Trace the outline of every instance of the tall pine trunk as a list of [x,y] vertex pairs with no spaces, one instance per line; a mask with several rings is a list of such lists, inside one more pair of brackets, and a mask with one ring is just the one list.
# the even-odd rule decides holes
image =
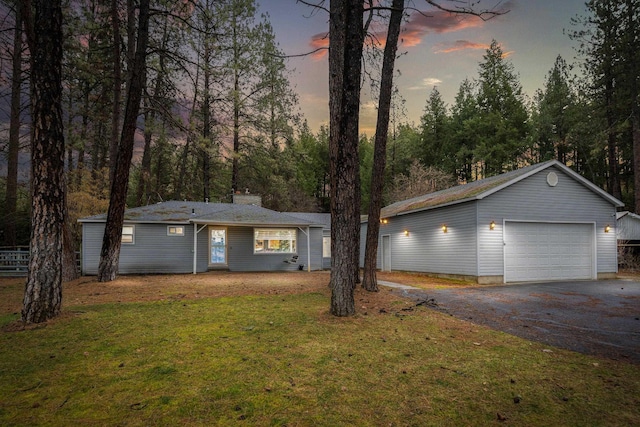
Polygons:
[[329,87],[330,93],[330,140],[329,153],[330,157],[331,215],[331,246],[332,265],[330,282],[331,296],[331,313],[336,316],[347,316],[355,314],[354,292],[358,270],[357,254],[359,245],[360,223],[359,190],[359,158],[358,153],[359,131],[359,112],[362,52],[364,39],[363,22],[363,4],[361,0],[331,0],[330,11]]
[[8,153],[7,156],[7,171],[6,188],[4,214],[4,246],[15,246],[17,241],[16,222],[19,147],[20,127],[21,86],[22,50],[22,33],[21,29],[22,23],[20,7],[16,5],[16,11],[12,58],[13,63],[12,74],[11,103]]
[[382,199],[385,169],[386,165],[386,153],[393,83],[393,74],[399,36],[404,8],[404,0],[393,0],[391,17],[389,23],[386,43],[384,53],[380,87],[379,104],[376,128],[373,165],[371,179],[371,192],[368,216],[363,278],[362,287],[368,291],[377,292],[378,288],[376,274],[376,270],[378,246],[378,238],[380,226],[380,211],[382,207]]
[[[33,31],[28,36],[31,59],[32,134],[31,149],[31,177],[32,199],[30,258],[22,311],[22,321],[26,323],[40,323],[60,314],[62,300],[62,258],[65,205],[64,188],[64,135],[63,130],[61,73],[63,36],[61,0],[35,0],[33,27],[27,26]],[[26,2],[22,16],[29,21],[30,5]]]
[[154,112],[149,110],[148,102],[145,101],[146,110],[144,114],[144,143],[143,154],[141,162],[140,173],[137,189],[136,199],[138,207],[144,205],[148,200],[150,190],[149,185],[151,174],[151,165],[152,161],[151,156],[151,145],[153,134],[153,129],[155,126],[155,116]]
[[638,30],[637,14],[640,12],[637,9],[637,3],[633,0],[626,0],[627,16],[627,53],[629,64],[630,73],[627,74],[632,77],[629,96],[631,101],[631,124],[634,178],[634,185],[635,213],[640,212],[640,113],[638,83],[638,76],[640,73],[640,56],[637,51],[637,46],[640,41],[640,30]]
[[108,210],[98,271],[98,280],[103,282],[113,280],[117,277],[121,242],[121,238],[131,162],[133,153],[134,141],[144,82],[146,62],[146,53],[148,41],[149,9],[149,0],[141,0],[138,18],[137,44],[134,63],[131,73],[131,80],[128,85],[128,93],[120,143],[115,163],[116,167],[111,189],[110,202]]
[[234,99],[233,104],[234,108],[233,115],[233,145],[232,168],[232,178],[231,187],[234,192],[239,191],[239,162],[240,140],[240,110],[239,89],[239,77],[237,68],[234,72]]
[[110,170],[110,182],[113,182],[113,175],[115,172],[115,167],[114,160],[117,155],[119,139],[121,99],[122,76],[121,69],[120,30],[119,5],[119,0],[111,0],[111,20],[113,35],[113,59],[112,63],[113,71],[113,98],[112,115],[110,145],[109,150],[111,163]]

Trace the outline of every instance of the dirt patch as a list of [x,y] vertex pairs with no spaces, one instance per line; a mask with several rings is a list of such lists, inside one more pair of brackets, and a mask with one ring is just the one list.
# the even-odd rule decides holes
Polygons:
[[[149,302],[151,301],[230,297],[248,295],[282,295],[306,292],[317,292],[330,295],[328,287],[330,276],[328,270],[319,272],[255,273],[211,272],[199,274],[157,275],[131,275],[121,276],[113,282],[98,282],[95,276],[82,277],[63,285],[63,311],[76,306],[112,303]],[[25,278],[1,278],[0,283],[0,315],[17,314],[21,311]],[[378,279],[427,288],[456,285],[458,283],[417,274],[416,273],[378,273]],[[356,291],[356,305],[359,311],[369,310],[373,307],[383,307],[400,298],[394,294],[387,288],[382,287],[380,292],[374,294],[363,291],[358,287]]]

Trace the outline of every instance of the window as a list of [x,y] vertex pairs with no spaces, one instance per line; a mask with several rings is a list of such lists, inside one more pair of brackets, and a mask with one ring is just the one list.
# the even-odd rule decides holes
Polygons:
[[121,243],[126,244],[134,244],[134,226],[126,226],[126,225],[122,227],[122,232]]
[[184,226],[167,226],[167,235],[170,236],[184,236]]
[[323,257],[326,258],[330,258],[331,256],[331,238],[329,237],[323,237]]
[[255,229],[254,232],[255,237],[254,252],[256,254],[270,254],[293,253],[297,253],[297,246],[296,241],[297,237],[297,233],[296,229]]

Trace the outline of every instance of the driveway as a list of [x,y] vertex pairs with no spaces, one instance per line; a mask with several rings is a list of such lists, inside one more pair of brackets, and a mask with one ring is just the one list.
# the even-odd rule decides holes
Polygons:
[[618,360],[640,363],[640,282],[628,280],[610,280],[606,281],[584,281],[520,284],[425,290],[382,282],[380,284],[396,287],[396,291],[419,301],[426,301],[428,306],[465,320],[480,324],[524,338],[583,353],[597,355]]

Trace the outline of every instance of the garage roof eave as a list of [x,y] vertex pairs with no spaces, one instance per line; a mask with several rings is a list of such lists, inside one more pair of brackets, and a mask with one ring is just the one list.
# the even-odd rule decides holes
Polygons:
[[[439,191],[390,204],[381,210],[381,217],[386,218],[429,210],[483,199],[529,177],[552,167],[558,168],[569,177],[579,183],[617,208],[624,206],[622,202],[557,160],[552,160],[543,163],[529,166],[502,174]],[[360,222],[367,222],[366,216]]]
[[606,200],[616,207],[620,207],[624,206],[624,203],[600,188],[564,164],[556,160],[552,160],[541,164],[537,167],[511,180],[490,189],[478,195],[477,199],[482,199],[513,184],[551,167],[555,166],[563,170],[568,175],[585,186],[586,187]]

